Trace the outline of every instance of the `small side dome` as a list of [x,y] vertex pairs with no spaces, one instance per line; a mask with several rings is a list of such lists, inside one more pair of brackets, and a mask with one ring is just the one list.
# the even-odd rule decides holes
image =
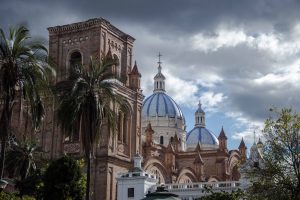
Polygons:
[[211,131],[204,127],[194,127],[187,135],[187,147],[194,148],[197,146],[198,142],[199,142],[203,145],[214,145],[218,146],[219,144],[218,140],[214,134]]

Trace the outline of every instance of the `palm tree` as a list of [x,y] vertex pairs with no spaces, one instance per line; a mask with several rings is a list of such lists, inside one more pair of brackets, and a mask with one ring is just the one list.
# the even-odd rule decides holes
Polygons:
[[48,53],[46,48],[38,42],[30,40],[29,34],[29,30],[23,26],[10,29],[8,36],[6,36],[4,32],[0,27],[0,99],[1,103],[0,128],[1,150],[0,169],[0,180],[2,180],[5,160],[6,142],[7,144],[8,137],[11,133],[11,126],[10,124],[14,102],[19,97],[29,101],[32,122],[32,126],[34,129],[38,127],[44,115],[44,111],[42,101],[42,97],[47,90],[49,81],[48,80],[48,76],[50,73],[54,73],[53,69],[49,66],[47,58]]
[[96,142],[102,132],[101,127],[105,118],[107,118],[109,122],[109,126],[115,131],[115,113],[113,109],[111,109],[111,104],[114,103],[119,104],[120,100],[119,96],[113,92],[113,84],[111,80],[114,76],[111,72],[111,66],[116,62],[109,57],[105,57],[102,63],[91,59],[89,66],[76,65],[70,70],[70,75],[66,81],[58,83],[58,90],[61,94],[58,112],[58,118],[62,128],[65,133],[70,135],[74,134],[75,127],[79,124],[80,130],[80,141],[84,151],[87,164],[87,175],[86,198],[88,200],[89,198],[90,182],[90,165],[91,159],[94,155],[93,149]]
[[42,152],[42,148],[35,143],[36,142],[29,141],[26,141],[22,142],[15,142],[9,145],[9,146],[6,153],[6,162],[5,160],[6,165],[5,168],[9,175],[14,175],[12,176],[17,177],[16,181],[16,185],[20,192],[20,195],[21,199],[26,190],[28,186],[29,185],[23,184],[27,182],[28,182],[28,177],[31,176],[30,180],[31,179],[37,176],[36,175],[37,166],[41,166],[43,161],[39,157],[39,156]]
[[39,162],[38,158],[37,160],[38,154],[42,153],[42,151],[41,147],[36,144],[35,142],[25,141],[26,142],[19,143],[15,143],[9,146],[6,153],[6,164],[5,168],[6,168],[10,175],[14,175],[15,177],[19,177],[21,181],[22,180],[26,179],[28,175],[29,175],[37,169],[37,163]]

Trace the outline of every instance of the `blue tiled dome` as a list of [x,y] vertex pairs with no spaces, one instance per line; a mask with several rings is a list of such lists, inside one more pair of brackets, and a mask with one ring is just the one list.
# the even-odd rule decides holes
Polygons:
[[156,92],[152,94],[152,95],[145,99],[142,109],[142,116],[145,117],[154,117],[158,116],[159,117],[163,117],[178,118],[183,120],[184,122],[184,117],[180,108],[172,98],[165,93],[163,92]]
[[210,131],[204,127],[199,126],[195,126],[187,135],[187,146],[191,145],[192,146],[197,145],[199,141],[202,144],[216,145],[220,144],[218,142],[218,140],[214,134]]

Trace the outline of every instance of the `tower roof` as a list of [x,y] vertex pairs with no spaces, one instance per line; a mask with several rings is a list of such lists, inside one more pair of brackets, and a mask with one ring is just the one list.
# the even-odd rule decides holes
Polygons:
[[204,113],[205,114],[204,110],[203,112],[201,101],[199,101],[198,106],[198,108],[195,113]]
[[151,123],[148,123],[147,127],[145,131],[146,132],[154,132],[154,130],[152,128]]
[[247,148],[244,142],[243,137],[242,138],[242,139],[238,148],[238,149]]
[[113,59],[112,53],[110,47],[107,53],[105,58],[108,59]]
[[223,127],[223,125],[220,133],[218,137],[219,141],[221,139],[223,139],[227,140],[227,137],[224,131]]
[[135,62],[135,63],[132,70],[130,74],[135,75],[137,75],[141,77],[141,75],[138,69],[136,61]]
[[161,62],[162,64],[161,60],[161,56],[162,56],[159,52],[158,58],[159,56],[158,67],[158,73],[155,75],[154,80],[154,92],[165,92],[165,79],[166,79],[164,75],[162,74],[161,69],[162,71]]
[[257,145],[263,145],[263,141],[262,143],[260,136],[259,139],[257,143]]

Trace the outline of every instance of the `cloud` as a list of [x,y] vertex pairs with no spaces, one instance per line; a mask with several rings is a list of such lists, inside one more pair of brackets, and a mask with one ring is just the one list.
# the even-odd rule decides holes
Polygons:
[[163,72],[167,78],[166,91],[180,104],[195,109],[200,98],[208,112],[223,113],[229,118],[234,120],[234,138],[249,135],[249,123],[261,123],[268,115],[268,108],[274,105],[279,107],[290,106],[300,111],[300,88],[299,84],[300,70],[300,1],[294,0],[287,1],[276,0],[272,1],[264,0],[243,1],[237,0],[222,1],[216,0],[206,0],[200,1],[188,0],[161,1],[157,0],[149,1],[132,0],[124,1],[113,0],[109,1],[92,0],[88,2],[72,0],[61,1],[55,0],[50,2],[33,0],[27,1],[18,0],[12,1],[2,0],[0,10],[0,24],[3,29],[21,22],[27,21],[33,34],[48,38],[46,27],[87,20],[88,18],[102,17],[107,19],[117,27],[136,38],[134,46],[134,55],[142,75],[142,87],[145,95],[151,94],[153,89],[153,78],[157,71],[157,55],[160,50],[163,55]]
[[196,50],[200,50],[205,52],[212,51],[216,51],[220,48],[227,47],[234,47],[241,43],[249,41],[249,40],[253,40],[253,37],[250,37],[245,34],[242,30],[228,30],[220,29],[222,30],[217,30],[217,32],[212,35],[204,35],[203,33],[199,33],[195,35],[191,38],[191,45],[192,43],[194,49]]

